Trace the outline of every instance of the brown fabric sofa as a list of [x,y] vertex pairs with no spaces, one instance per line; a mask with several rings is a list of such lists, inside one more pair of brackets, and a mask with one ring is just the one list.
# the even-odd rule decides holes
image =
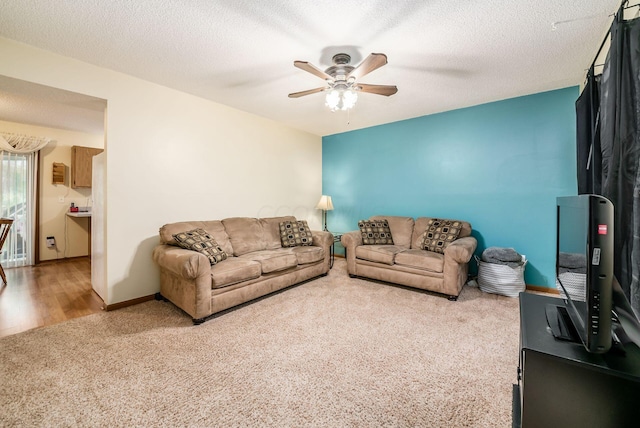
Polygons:
[[[312,230],[313,246],[281,247],[279,224],[284,221],[296,221],[294,216],[268,218],[230,218],[222,220],[182,222],[167,224],[160,228],[160,244],[153,250],[153,259],[160,268],[160,297],[167,299],[190,315],[197,325],[213,314],[312,278],[327,274],[330,268],[330,248],[333,243],[333,236],[328,232]],[[208,258],[201,253],[179,247],[172,235],[201,227],[210,234],[228,255],[227,259],[211,265]]]
[[342,235],[341,242],[345,249],[347,262],[347,271],[351,277],[363,277],[431,291],[447,295],[450,300],[456,301],[467,279],[468,264],[477,246],[477,240],[471,236],[472,227],[468,222],[462,222],[462,227],[458,238],[447,246],[443,254],[420,249],[423,234],[431,218],[425,217],[416,218],[395,216],[372,216],[370,220],[387,219],[394,245],[363,245],[361,231],[352,231]]

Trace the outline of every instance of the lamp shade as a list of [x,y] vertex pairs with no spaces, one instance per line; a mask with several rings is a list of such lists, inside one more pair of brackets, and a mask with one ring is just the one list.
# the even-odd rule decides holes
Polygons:
[[323,195],[322,195],[316,207],[316,209],[321,209],[326,211],[329,210],[333,210],[334,208],[332,202],[331,196]]

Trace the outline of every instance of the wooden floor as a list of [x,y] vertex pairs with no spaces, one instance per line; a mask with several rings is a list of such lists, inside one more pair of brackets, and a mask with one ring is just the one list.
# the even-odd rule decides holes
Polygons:
[[7,277],[7,285],[3,285],[0,278],[0,338],[34,328],[48,325],[102,311],[103,302],[91,288],[91,269],[89,256],[71,259],[42,263],[37,266],[4,269]]

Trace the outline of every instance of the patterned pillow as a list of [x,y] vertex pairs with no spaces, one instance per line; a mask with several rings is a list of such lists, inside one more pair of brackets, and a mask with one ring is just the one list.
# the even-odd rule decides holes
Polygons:
[[280,234],[282,247],[311,246],[313,242],[312,234],[306,220],[302,220],[300,221],[285,221],[279,223]]
[[190,250],[196,251],[201,253],[208,257],[211,265],[227,259],[228,255],[218,244],[213,237],[204,230],[200,228],[191,230],[172,235],[180,247]]
[[452,242],[457,239],[460,233],[462,224],[460,221],[454,220],[449,220],[433,218],[434,219],[430,219],[422,238],[421,249],[442,254],[447,246]]
[[392,245],[394,244],[390,229],[387,220],[360,220],[358,223],[364,245]]

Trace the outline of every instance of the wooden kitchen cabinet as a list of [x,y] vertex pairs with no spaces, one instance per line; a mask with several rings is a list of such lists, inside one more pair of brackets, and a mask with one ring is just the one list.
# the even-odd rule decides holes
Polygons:
[[72,146],[71,161],[71,188],[88,187],[92,187],[92,157],[104,151],[101,149],[79,146]]

